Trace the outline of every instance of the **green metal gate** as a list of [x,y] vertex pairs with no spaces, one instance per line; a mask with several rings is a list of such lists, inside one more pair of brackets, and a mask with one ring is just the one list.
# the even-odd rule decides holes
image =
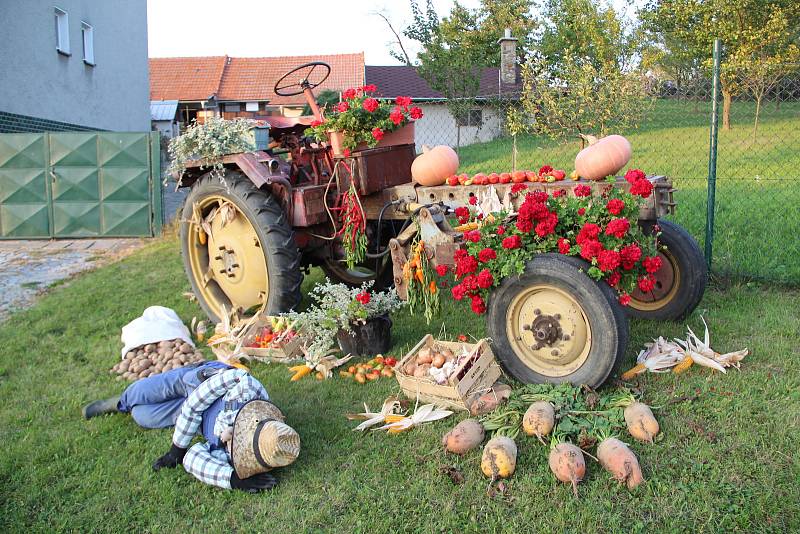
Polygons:
[[161,201],[159,143],[158,133],[60,132],[56,133],[0,134],[0,239],[43,238],[153,236],[161,232]]

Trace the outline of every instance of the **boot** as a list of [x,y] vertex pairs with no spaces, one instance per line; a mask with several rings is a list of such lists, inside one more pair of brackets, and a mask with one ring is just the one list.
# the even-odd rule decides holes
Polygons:
[[82,412],[84,418],[89,419],[93,417],[106,414],[115,413],[119,411],[117,407],[120,400],[120,395],[103,400],[97,400],[83,407]]

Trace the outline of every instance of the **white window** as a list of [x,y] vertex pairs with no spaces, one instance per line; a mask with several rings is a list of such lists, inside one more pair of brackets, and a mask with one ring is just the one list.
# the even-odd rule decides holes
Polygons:
[[56,48],[59,53],[66,55],[70,55],[69,27],[68,18],[68,13],[60,8],[54,7],[55,15],[55,26],[56,30],[57,46]]
[[257,102],[246,102],[245,106],[245,110],[248,112],[255,112],[259,111],[259,103]]
[[83,21],[81,23],[83,43],[83,62],[89,65],[95,66],[95,62],[93,44],[93,27],[89,24]]

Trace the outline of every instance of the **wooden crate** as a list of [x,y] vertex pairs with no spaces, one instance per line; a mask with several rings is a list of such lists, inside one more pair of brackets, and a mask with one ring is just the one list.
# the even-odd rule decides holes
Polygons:
[[[429,333],[404,357],[396,367],[396,377],[405,395],[412,399],[432,403],[440,407],[468,411],[468,400],[477,394],[488,391],[501,375],[501,370],[486,339],[481,339],[475,344],[435,340]],[[404,366],[424,347],[432,348],[435,346],[441,349],[448,348],[455,354],[461,354],[464,348],[473,355],[458,366],[445,384],[438,384],[431,378],[417,378],[403,373]]]
[[303,353],[301,349],[302,339],[302,329],[295,329],[297,335],[293,337],[288,341],[284,343],[280,343],[277,347],[261,348],[248,347],[254,340],[255,336],[260,332],[263,327],[271,324],[271,316],[263,315],[254,321],[242,334],[244,342],[241,350],[246,355],[256,360],[280,363],[286,363],[303,360]]

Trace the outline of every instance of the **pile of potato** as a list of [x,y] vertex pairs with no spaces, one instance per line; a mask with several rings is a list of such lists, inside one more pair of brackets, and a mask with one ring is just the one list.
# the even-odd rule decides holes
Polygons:
[[152,344],[143,345],[128,352],[123,360],[118,363],[110,370],[110,374],[118,374],[117,380],[135,380],[157,374],[189,364],[206,361],[204,355],[182,339],[175,339]]
[[448,363],[451,367],[456,358],[455,354],[448,348],[440,348],[434,345],[433,347],[425,347],[419,350],[417,354],[404,364],[403,370],[404,374],[418,378],[430,378],[430,368],[442,369]]

